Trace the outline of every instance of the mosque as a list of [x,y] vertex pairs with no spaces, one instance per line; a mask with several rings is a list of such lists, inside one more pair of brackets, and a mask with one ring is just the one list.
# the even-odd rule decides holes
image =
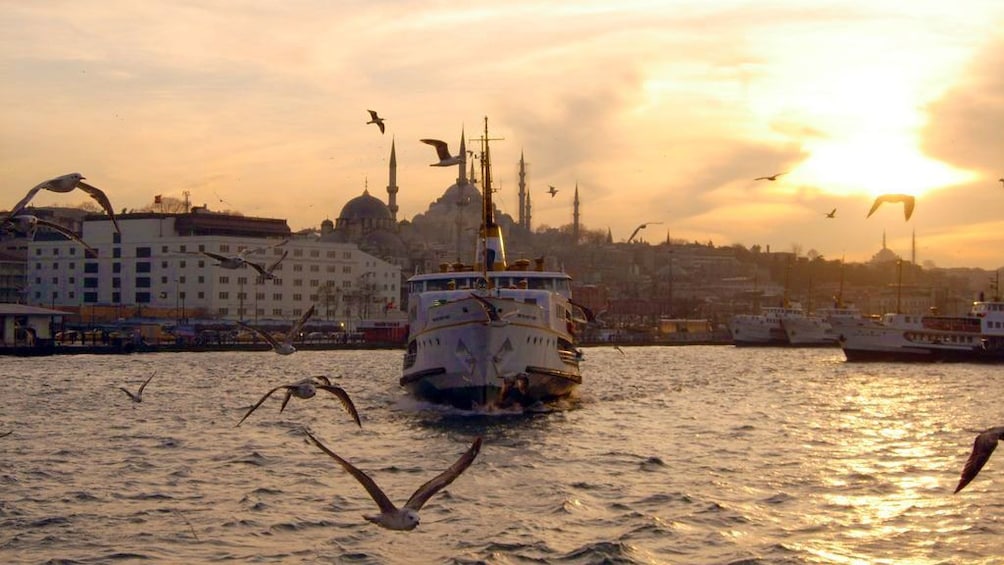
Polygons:
[[[481,195],[472,159],[469,175],[464,163],[457,165],[458,175],[454,183],[422,213],[417,214],[411,221],[398,219],[398,207],[396,199],[398,193],[396,147],[392,140],[389,163],[389,175],[386,203],[370,193],[367,184],[362,194],[347,201],[334,223],[328,218],[321,223],[320,240],[356,244],[364,251],[401,266],[405,272],[431,269],[443,261],[470,260],[474,252],[476,231],[481,221]],[[509,237],[530,233],[531,204],[526,182],[526,166],[521,154],[519,166],[519,210],[517,220],[495,208],[496,220]],[[462,133],[460,144],[460,154],[467,154],[465,141]]]

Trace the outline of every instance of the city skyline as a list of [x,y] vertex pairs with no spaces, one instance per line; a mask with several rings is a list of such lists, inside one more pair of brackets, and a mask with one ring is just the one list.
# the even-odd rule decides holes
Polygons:
[[[309,1],[286,4],[161,1],[140,4],[4,3],[0,59],[9,77],[0,88],[1,208],[11,206],[39,181],[77,170],[107,193],[116,210],[149,207],[155,194],[181,199],[188,190],[193,203],[258,216],[286,218],[293,230],[318,226],[367,188],[385,202],[391,142],[396,144],[399,221],[423,212],[457,178],[456,167],[433,167],[435,150],[418,140],[433,137],[458,148],[462,129],[472,150],[488,116],[492,147],[497,206],[516,218],[519,156],[526,156],[535,227],[571,225],[573,187],[580,186],[582,225],[624,242],[641,223],[663,222],[638,234],[654,244],[667,238],[817,252],[828,258],[868,261],[885,232],[889,248],[907,258],[916,231],[918,261],[945,266],[1001,267],[1004,146],[995,130],[1004,123],[1004,36],[997,30],[1004,19],[1004,6],[986,0],[961,4],[839,1],[811,10],[792,0],[757,6],[739,2],[607,3],[419,5],[381,2],[344,6]],[[918,205],[909,222],[896,206],[884,206],[866,219],[874,197],[885,192],[914,194]],[[76,205],[85,195],[39,194],[33,205]],[[367,123],[372,108],[385,120],[386,133]]]

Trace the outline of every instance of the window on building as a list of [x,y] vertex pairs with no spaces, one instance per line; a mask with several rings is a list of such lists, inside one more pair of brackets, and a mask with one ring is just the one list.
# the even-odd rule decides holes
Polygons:
[[97,292],[84,292],[83,295],[83,303],[97,303]]
[[185,260],[181,260],[179,263],[179,267],[182,268],[182,269],[186,267],[186,262]]
[[167,253],[169,252],[169,248],[167,245],[163,245],[161,249],[162,253]]
[[295,301],[301,301],[302,299],[302,294],[294,293],[292,296],[292,300]]
[[344,274],[351,274],[352,272],[352,267],[348,265],[344,265],[346,266],[343,266],[342,271]]
[[41,256],[42,254],[42,249],[40,248],[36,248],[36,256]]
[[311,249],[309,255],[311,257],[319,257],[319,250],[315,249]]
[[272,297],[273,300],[278,301],[282,301],[283,297],[282,293],[274,293]]
[[121,234],[116,231],[112,233],[113,239],[113,243],[116,244],[121,244]]
[[151,273],[151,263],[147,261],[141,261],[135,263],[136,273]]
[[283,313],[281,308],[274,308],[272,311],[272,315],[279,317],[282,317]]
[[40,262],[36,262],[38,263],[35,263],[35,270],[37,270],[37,271],[42,269],[42,265]]
[[247,277],[238,277],[237,281],[238,285],[240,285],[242,286],[247,284]]
[[203,275],[199,275],[197,281],[200,284],[204,284],[205,282],[205,278]]
[[57,285],[59,284],[59,280],[58,277],[53,276],[51,280],[51,282],[53,285]]
[[326,253],[326,257],[329,258],[334,258],[337,256],[337,252],[333,250],[328,250]]
[[71,256],[75,256],[77,251],[77,248],[75,247],[71,247],[69,251],[69,252]]
[[68,298],[71,300],[75,299],[75,292],[73,291],[69,291],[68,294]]
[[186,282],[186,277],[184,276],[180,276],[178,280],[179,283],[181,284],[185,284]]
[[220,291],[218,295],[218,299],[224,300],[229,299],[229,292],[227,291]]
[[302,272],[303,268],[304,267],[300,264],[294,264],[293,267],[293,271],[296,272]]
[[165,270],[168,268],[168,262],[166,261],[162,261],[161,264],[161,268]]
[[76,268],[75,262],[70,262],[68,266],[69,269],[71,270],[75,270]]
[[146,304],[151,302],[151,294],[148,292],[135,292],[135,302],[138,304]]
[[256,299],[259,300],[264,300],[265,298],[265,293],[263,292],[257,292],[255,296]]
[[293,256],[296,257],[302,257],[303,253],[302,254],[302,249],[294,249],[293,252]]
[[219,279],[219,283],[222,284],[229,284],[229,277],[227,276],[220,276]]
[[296,287],[302,287],[303,285],[303,280],[301,279],[294,279],[293,282],[293,286]]
[[52,266],[52,270],[58,270],[59,268],[59,263],[53,263]]
[[218,314],[222,316],[227,316],[228,314],[228,308],[226,307],[222,307],[218,308]]
[[113,277],[112,280],[112,288],[121,288],[121,278],[119,277]]
[[121,293],[119,292],[113,292],[112,295],[112,302],[117,304],[122,302],[121,301]]
[[151,258],[151,247],[136,247],[136,258]]
[[151,288],[151,279],[148,277],[137,277],[135,280],[135,288]]
[[204,291],[199,291],[197,294],[197,298],[201,300],[205,298],[205,295]]
[[112,272],[115,273],[121,273],[122,267],[121,263],[115,261],[112,265]]
[[310,281],[310,286],[313,287],[318,287],[320,283],[320,281],[315,279]]
[[84,288],[98,288],[98,279],[94,277],[85,277],[84,280],[84,285],[83,283]]
[[114,247],[113,250],[113,258],[121,258],[122,256],[120,247]]
[[219,247],[219,251],[222,253],[229,252],[229,245],[227,244],[220,244]]
[[167,284],[168,282],[168,277],[166,276],[162,276],[160,280],[161,284]]
[[343,253],[343,259],[351,259],[352,257],[352,255],[350,251],[346,251],[344,252]]
[[53,248],[53,254],[54,256],[58,256],[60,254],[60,250],[58,247],[54,247],[56,248]]
[[179,248],[179,252],[181,253],[185,253],[186,251],[186,245],[180,245]]
[[336,271],[336,266],[334,265],[328,264],[330,265],[326,265],[326,272],[331,273],[337,272]]
[[319,272],[320,268],[319,269],[319,265],[310,265],[310,272]]

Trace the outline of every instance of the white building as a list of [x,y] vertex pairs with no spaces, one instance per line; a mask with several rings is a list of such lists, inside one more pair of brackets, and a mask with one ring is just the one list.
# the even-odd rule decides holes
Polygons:
[[[379,318],[398,308],[401,282],[400,267],[360,251],[355,244],[321,241],[314,237],[293,237],[285,220],[216,214],[196,207],[191,213],[169,214],[150,212],[126,214],[117,217],[123,234],[114,233],[112,222],[102,216],[90,216],[82,223],[82,239],[98,251],[96,258],[85,256],[85,248],[72,241],[35,241],[29,245],[27,261],[28,303],[52,307],[79,307],[82,316],[98,308],[136,308],[139,315],[178,318],[202,317],[232,320],[288,320],[297,317],[312,304],[317,305],[314,318],[346,322],[350,328],[360,319]],[[248,255],[247,259],[262,264],[270,264],[287,251],[288,255],[275,269],[275,280],[263,280],[253,268],[227,269],[217,266],[217,261],[201,252],[233,257],[244,249],[267,248]]]

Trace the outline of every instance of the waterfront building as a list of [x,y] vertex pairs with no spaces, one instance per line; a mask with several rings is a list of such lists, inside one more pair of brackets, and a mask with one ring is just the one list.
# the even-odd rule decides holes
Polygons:
[[[27,262],[28,303],[79,312],[82,318],[122,317],[199,318],[254,321],[295,319],[313,303],[317,308],[316,318],[343,322],[351,329],[359,320],[385,316],[399,306],[401,267],[360,250],[356,244],[324,240],[314,235],[293,235],[285,220],[220,214],[198,206],[187,213],[134,212],[117,216],[123,234],[115,233],[111,222],[104,216],[88,216],[81,225],[82,238],[99,252],[89,257],[81,245],[65,240],[37,240],[29,243]],[[260,248],[246,259],[267,265],[287,254],[274,270],[275,279],[267,280],[250,267],[227,269],[217,266],[217,261],[203,252],[232,257],[245,250]]]

